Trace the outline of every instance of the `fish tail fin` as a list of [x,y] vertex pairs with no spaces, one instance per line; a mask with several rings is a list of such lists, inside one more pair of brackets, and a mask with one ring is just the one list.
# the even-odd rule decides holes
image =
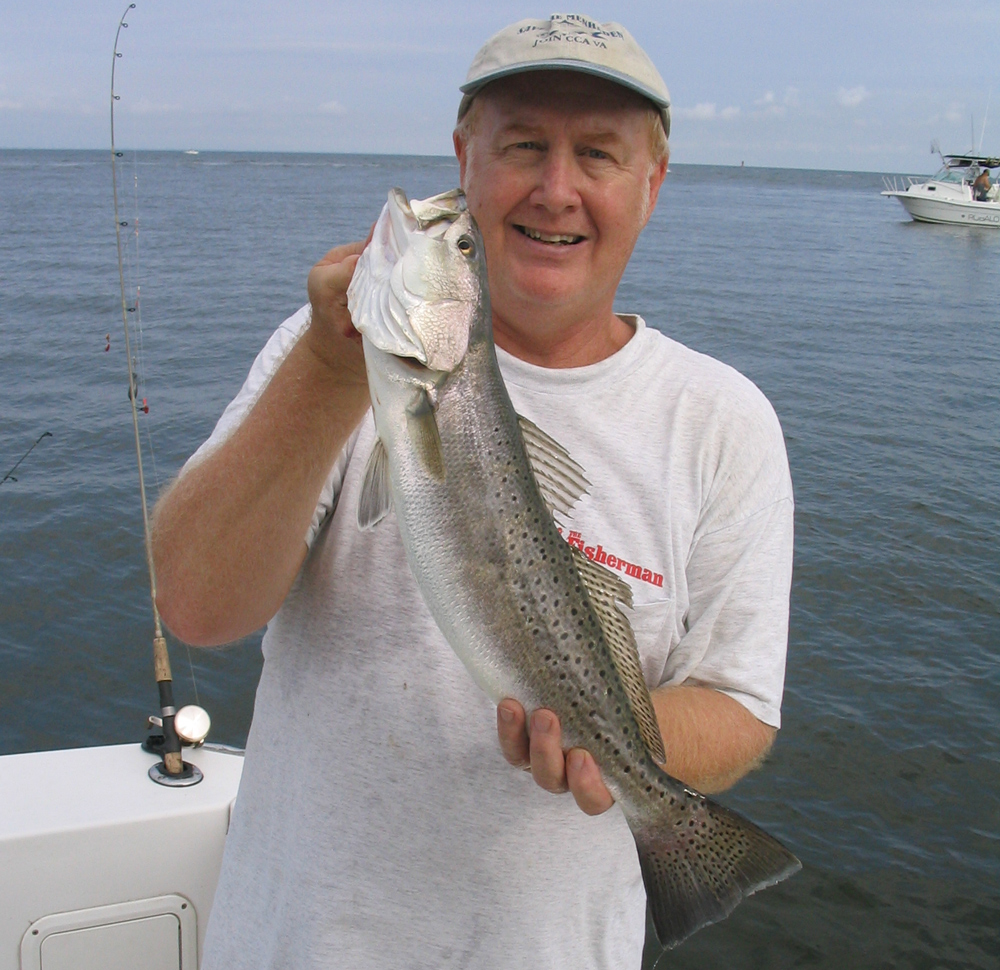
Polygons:
[[757,891],[780,882],[802,868],[798,859],[775,839],[738,814],[702,796],[691,793],[660,815],[659,822],[638,824],[632,828],[653,923],[662,946],[673,947],[704,926],[725,919],[742,900]]

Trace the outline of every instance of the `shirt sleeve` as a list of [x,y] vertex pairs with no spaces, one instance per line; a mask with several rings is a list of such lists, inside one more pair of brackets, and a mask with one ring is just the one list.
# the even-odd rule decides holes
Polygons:
[[[181,474],[202,460],[227,440],[253,408],[273,376],[305,330],[310,320],[310,306],[306,305],[282,323],[272,335],[256,358],[241,389],[222,414],[209,438],[195,451],[182,468]],[[320,494],[316,509],[305,537],[306,544],[310,548],[323,524],[332,514],[358,434],[356,430],[334,461]]]
[[752,384],[752,391],[715,418],[706,433],[703,501],[685,569],[688,595],[682,637],[670,654],[665,671],[665,683],[694,683],[712,687],[733,697],[764,723],[779,728],[786,658],[793,551],[793,494],[783,436],[772,407]]

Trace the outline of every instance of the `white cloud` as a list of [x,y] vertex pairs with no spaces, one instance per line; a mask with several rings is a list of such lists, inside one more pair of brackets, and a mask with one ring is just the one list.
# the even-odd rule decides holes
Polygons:
[[347,109],[341,104],[335,100],[319,105],[318,110],[323,113],[338,115],[342,115],[345,114]]
[[800,103],[798,89],[791,86],[786,88],[783,95],[779,100],[773,91],[768,90],[760,97],[753,102],[757,109],[753,114],[757,116],[774,117],[784,117],[789,107],[797,107]]
[[22,110],[24,106],[22,102],[0,99],[0,110],[18,111]]
[[862,85],[858,85],[849,89],[842,87],[838,89],[836,96],[836,100],[842,107],[849,108],[855,108],[871,96],[870,92]]
[[948,107],[944,117],[948,121],[952,123],[956,123],[964,120],[966,113],[963,104],[956,102],[952,102]]
[[690,108],[681,108],[671,109],[674,116],[679,119],[699,121],[730,120],[738,116],[740,112],[739,106],[728,106],[719,111],[715,103],[701,102]]

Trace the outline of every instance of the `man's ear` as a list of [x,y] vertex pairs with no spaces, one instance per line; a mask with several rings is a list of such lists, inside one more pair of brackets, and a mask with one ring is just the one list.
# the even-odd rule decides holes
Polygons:
[[645,226],[654,211],[658,197],[659,192],[661,188],[668,170],[669,152],[667,152],[657,165],[651,166],[649,177],[649,187],[648,204],[645,220],[642,226]]
[[460,185],[464,192],[465,184],[465,177],[467,162],[467,144],[457,130],[453,132],[453,142],[455,153],[460,165]]

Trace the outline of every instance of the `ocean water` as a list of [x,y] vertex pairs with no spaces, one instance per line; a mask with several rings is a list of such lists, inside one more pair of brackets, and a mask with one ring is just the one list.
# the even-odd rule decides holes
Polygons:
[[[803,859],[802,874],[747,901],[728,919],[667,954],[648,946],[646,967],[997,968],[1000,964],[1000,258],[1000,231],[914,225],[871,174],[674,166],[621,286],[619,307],[749,375],[771,399],[784,426],[797,499],[796,554],[783,730],[767,764],[722,799],[783,839]],[[0,491],[0,753],[138,740],[157,701],[151,665],[151,625],[121,320],[109,153],[103,152],[0,152],[0,478],[48,431]],[[152,153],[123,158],[122,213],[130,256],[129,281],[140,280],[141,352],[137,354],[144,463],[153,496],[208,433],[273,327],[304,302],[307,270],[329,246],[364,236],[392,184],[420,197],[455,185],[458,171],[450,158]],[[258,636],[226,649],[194,652],[172,643],[175,686],[180,702],[199,700],[213,715],[213,739],[239,745],[246,737],[260,662]]]

